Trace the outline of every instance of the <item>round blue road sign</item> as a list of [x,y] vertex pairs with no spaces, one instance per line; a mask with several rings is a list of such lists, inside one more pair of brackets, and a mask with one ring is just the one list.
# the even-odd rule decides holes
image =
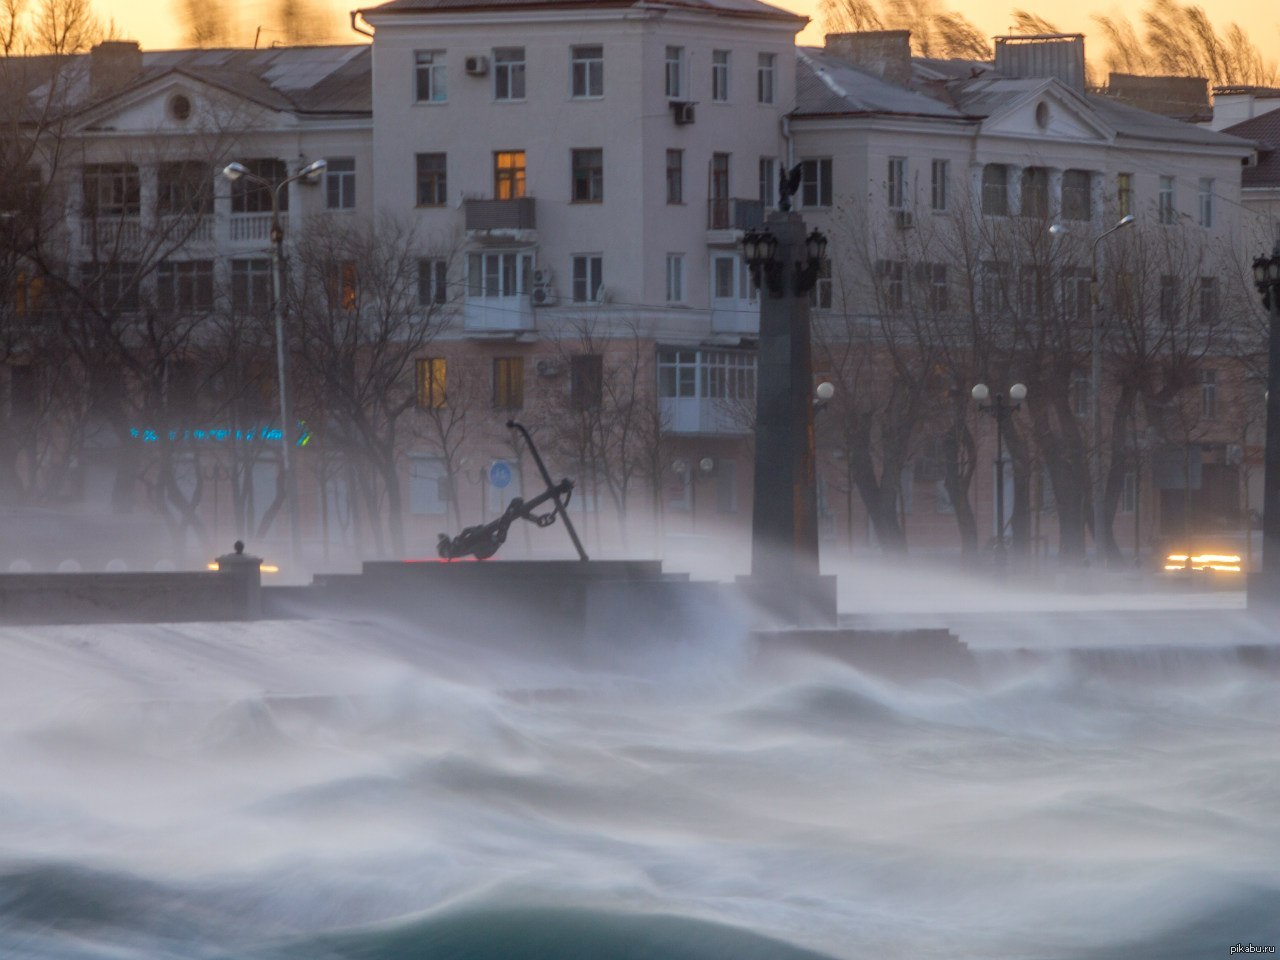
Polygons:
[[507,487],[511,481],[512,475],[511,466],[504,460],[495,460],[491,465],[489,472],[489,479],[492,486],[499,489]]

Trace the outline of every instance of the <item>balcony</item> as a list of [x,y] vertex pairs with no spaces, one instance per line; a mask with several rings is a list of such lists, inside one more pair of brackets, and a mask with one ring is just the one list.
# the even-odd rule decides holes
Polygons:
[[659,409],[664,432],[668,434],[738,436],[752,433],[755,407],[755,400],[733,400],[704,398],[664,397],[659,399]]
[[[708,231],[714,232],[729,231],[735,233],[762,226],[764,222],[764,202],[757,200],[734,198],[708,199]],[[727,236],[723,242],[735,242],[735,237]]]
[[491,334],[531,331],[535,329],[534,312],[529,295],[524,294],[510,296],[466,297],[463,307],[464,330],[469,333]]
[[[234,213],[230,216],[228,240],[233,243],[245,243],[266,244],[270,242],[272,215],[269,211],[265,213]],[[287,234],[288,224],[287,214],[282,214],[279,221]]]
[[85,218],[80,220],[80,242],[82,246],[93,248],[116,248],[136,246],[141,240],[141,225],[138,217],[97,218]]
[[465,230],[470,231],[501,231],[512,234],[523,231],[534,231],[535,227],[535,200],[531,197],[522,197],[508,200],[486,199],[464,199]]

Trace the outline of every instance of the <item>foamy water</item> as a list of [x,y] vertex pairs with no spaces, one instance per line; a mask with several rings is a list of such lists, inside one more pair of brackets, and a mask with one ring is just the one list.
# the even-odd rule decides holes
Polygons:
[[0,958],[71,960],[118,958],[650,958],[654,959],[1226,957],[1233,943],[1280,944],[1280,655],[1237,651],[1231,631],[1192,650],[1168,651],[1142,635],[1077,654],[1046,625],[1038,657],[994,649],[980,654],[983,682],[898,685],[830,660],[801,655],[760,665],[746,640],[729,635],[602,654],[589,665],[525,641],[445,643],[419,629],[365,621],[0,629]]

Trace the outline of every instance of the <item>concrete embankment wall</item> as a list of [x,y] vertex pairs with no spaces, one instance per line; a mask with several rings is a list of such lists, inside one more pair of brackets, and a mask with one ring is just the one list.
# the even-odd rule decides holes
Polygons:
[[59,573],[0,574],[0,624],[55,624],[144,622],[222,621],[254,619],[261,615],[260,583],[257,568],[243,574],[221,572]]

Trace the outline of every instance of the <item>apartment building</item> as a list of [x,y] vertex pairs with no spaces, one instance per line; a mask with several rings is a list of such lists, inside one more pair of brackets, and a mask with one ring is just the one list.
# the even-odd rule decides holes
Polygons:
[[[831,36],[823,49],[793,45],[804,19],[753,0],[660,4],[395,0],[360,12],[374,39],[366,46],[142,53],[132,44],[110,43],[64,66],[76,80],[58,137],[76,148],[61,160],[68,262],[119,309],[260,311],[270,303],[269,196],[216,173],[233,159],[273,183],[321,158],[329,165],[317,182],[295,181],[280,196],[288,245],[312,223],[391,218],[404,225],[417,273],[412,311],[433,328],[402,387],[416,406],[396,429],[396,458],[408,550],[428,553],[436,533],[494,516],[513,494],[534,492],[503,425],[513,414],[535,426],[556,472],[580,477],[575,507],[606,546],[619,530],[609,505],[625,496],[645,531],[668,540],[745,531],[749,516],[749,442],[758,304],[741,257],[740,238],[776,202],[778,174],[799,163],[798,210],[832,242],[812,301],[819,329],[904,331],[909,313],[995,318],[1040,282],[1018,273],[1017,256],[977,255],[969,276],[954,263],[968,225],[1017,231],[1054,265],[1053,302],[1083,316],[1092,298],[1090,252],[1099,254],[1101,289],[1118,281],[1127,244],[1178,241],[1179,269],[1161,268],[1150,307],[1216,320],[1228,302],[1216,261],[1239,230],[1240,170],[1253,144],[1136,109],[1084,89],[1082,37],[1002,38],[994,64],[912,58],[905,31]],[[356,479],[326,466],[338,445],[313,418],[301,449],[302,521],[309,552],[380,549],[361,535]],[[937,468],[935,423],[911,443],[896,500],[913,544],[955,545],[955,520]],[[200,422],[162,430],[139,420],[139,436],[102,440],[81,489],[107,488],[114,448],[126,443],[175,444],[193,472],[245,428]],[[825,449],[824,529],[835,542],[874,543],[859,496],[846,496],[848,449]],[[257,521],[278,504],[278,440],[267,408],[247,459]],[[1193,436],[1204,467],[1229,466],[1232,425]],[[990,457],[981,453],[972,496],[983,531],[995,528]],[[1161,497],[1153,463],[1166,443],[1125,484],[1124,500]],[[603,448],[637,408],[657,416],[626,421],[632,447],[620,469]],[[198,509],[232,516],[216,482]],[[1052,483],[1033,481],[1048,537]],[[1214,412],[1218,388],[1210,377],[1198,389],[1203,412]],[[1017,373],[975,360],[965,377]],[[1105,243],[1097,240],[1129,214],[1136,226]],[[1072,393],[1073,416],[1088,419],[1084,388]],[[973,416],[980,450],[990,444],[988,424]],[[1007,513],[1018,498],[1009,469]]]

